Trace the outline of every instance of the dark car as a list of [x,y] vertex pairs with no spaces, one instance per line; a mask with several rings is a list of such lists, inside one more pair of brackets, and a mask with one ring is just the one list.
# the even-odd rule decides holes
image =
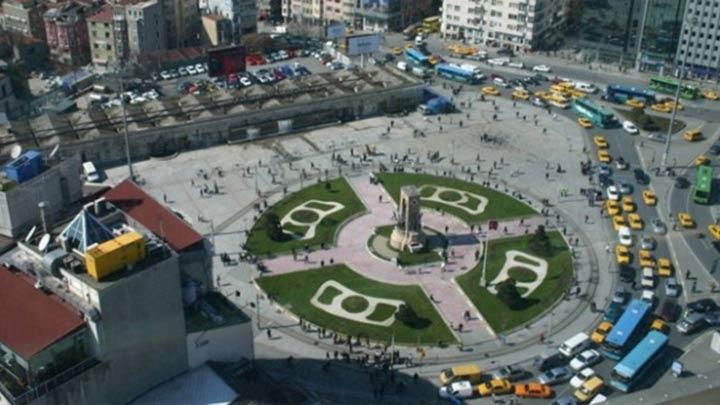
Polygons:
[[709,152],[711,154],[716,155],[720,154],[720,144],[715,144],[710,147]]
[[492,374],[495,379],[506,379],[512,382],[524,379],[530,375],[530,373],[522,368],[511,366],[504,366]]
[[551,404],[552,405],[575,405],[577,404],[577,400],[575,398],[572,394],[567,394],[563,396],[554,400]]
[[619,276],[622,281],[627,282],[632,282],[635,278],[635,271],[632,266],[622,265],[619,270]]
[[533,359],[533,368],[540,372],[544,372],[551,369],[563,366],[567,363],[568,359],[567,359],[558,352],[551,352],[553,353],[548,353],[538,356]]
[[513,51],[511,48],[502,48],[497,51],[497,55],[504,56],[510,56],[510,57],[514,56],[514,52]]
[[605,310],[603,319],[614,324],[619,319],[623,312],[624,308],[623,304],[618,302],[611,302]]
[[680,189],[685,189],[689,187],[690,183],[687,178],[686,178],[682,176],[679,176],[675,178],[675,187],[676,187]]
[[500,79],[505,80],[504,77],[498,74],[494,73],[493,72],[490,76],[490,79],[493,80],[497,78]]
[[679,316],[681,311],[680,307],[674,299],[667,299],[663,304],[660,311],[660,318],[667,322],[674,322]]
[[711,326],[719,326],[720,324],[720,311],[712,311],[714,312],[709,312],[705,314],[704,319],[705,317],[705,322]]
[[686,308],[688,312],[704,313],[717,310],[718,306],[716,302],[710,298],[701,299],[687,304]]
[[531,98],[531,102],[534,106],[542,108],[547,108],[549,104],[542,99],[538,97],[534,96]]
[[548,82],[550,79],[546,76],[540,73],[537,73],[532,76],[532,78],[533,78],[539,82]]
[[634,169],[634,175],[635,179],[638,184],[645,185],[649,184],[650,180],[649,176],[641,169]]
[[383,56],[386,62],[391,62],[396,60],[396,56],[390,53],[387,53]]

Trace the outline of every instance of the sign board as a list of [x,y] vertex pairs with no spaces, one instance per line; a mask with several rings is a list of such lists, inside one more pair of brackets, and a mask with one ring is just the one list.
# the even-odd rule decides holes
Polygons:
[[370,54],[378,52],[380,44],[380,38],[379,34],[369,34],[365,35],[361,35],[346,37],[346,51],[348,56],[354,56],[364,54]]
[[211,49],[207,51],[208,74],[210,77],[225,76],[235,73],[245,71],[245,50],[244,46],[230,46],[226,47]]
[[345,36],[346,32],[346,28],[344,23],[335,24],[329,25],[325,27],[325,37],[328,39],[335,39],[340,38]]

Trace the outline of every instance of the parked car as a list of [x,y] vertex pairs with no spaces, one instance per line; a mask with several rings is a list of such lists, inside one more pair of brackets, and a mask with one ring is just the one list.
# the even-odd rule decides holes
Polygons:
[[623,304],[624,304],[626,297],[626,292],[624,287],[622,286],[617,286],[613,294],[612,301],[613,302]]
[[704,313],[691,312],[682,318],[678,323],[676,327],[679,332],[683,334],[691,334],[699,330],[707,325]]
[[628,121],[624,121],[622,125],[623,129],[630,134],[634,135],[639,133],[638,129],[632,122]]
[[543,384],[533,383],[526,384],[515,384],[515,395],[520,398],[540,398],[538,399],[552,398],[554,395],[554,391],[548,386]]
[[180,76],[187,76],[189,73],[186,67],[181,67],[177,69]]
[[566,366],[561,367],[557,367],[549,370],[543,373],[538,376],[538,380],[541,384],[550,385],[554,385],[563,383],[569,380],[572,376],[572,371]]
[[537,65],[532,68],[532,70],[535,72],[549,73],[551,70],[551,68],[546,65]]
[[574,388],[579,388],[586,381],[592,377],[596,374],[593,369],[588,367],[583,369],[573,376],[570,381],[570,385]]
[[665,294],[670,297],[677,297],[679,294],[679,285],[677,281],[674,277],[670,277],[665,280]]
[[688,303],[686,306],[687,312],[704,313],[717,310],[718,306],[716,302],[710,298],[702,299]]
[[666,226],[663,221],[658,218],[652,218],[650,222],[654,233],[657,234],[664,234],[668,231],[667,230]]
[[663,304],[660,311],[660,318],[667,322],[674,322],[679,316],[681,311],[680,307],[674,299],[667,299]]
[[476,393],[473,386],[471,382],[467,381],[458,381],[446,386],[440,387],[438,394],[441,398],[449,398],[452,396],[456,398],[463,399],[472,398]]
[[599,352],[593,349],[588,350],[584,351],[571,360],[570,364],[570,368],[576,372],[584,368],[593,366],[594,365],[601,361],[602,358]]
[[194,75],[198,73],[194,65],[189,65],[185,67],[189,75]]
[[622,314],[624,309],[622,303],[615,302],[611,302],[605,310],[603,319],[612,323],[615,324]]
[[658,133],[651,133],[647,136],[649,140],[661,143],[665,143],[666,141],[666,136],[662,134]]
[[551,369],[563,366],[567,364],[567,359],[563,355],[555,351],[551,353],[547,353],[536,356],[533,360],[533,368],[539,372],[544,372]]
[[513,366],[504,366],[499,369],[492,374],[495,379],[504,379],[508,380],[512,382],[524,379],[531,373],[521,368]]
[[712,311],[714,312],[709,312],[704,315],[706,323],[711,326],[715,327],[716,326],[720,326],[720,311]]

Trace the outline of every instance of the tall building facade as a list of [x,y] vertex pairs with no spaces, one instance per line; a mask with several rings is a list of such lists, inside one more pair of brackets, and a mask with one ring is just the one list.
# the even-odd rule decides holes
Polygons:
[[51,55],[57,60],[62,63],[70,65],[83,65],[89,62],[90,58],[89,40],[86,22],[86,17],[89,7],[84,4],[71,1],[50,9],[43,15],[47,42]]
[[538,49],[555,44],[559,39],[565,24],[565,19],[569,2],[565,0],[528,0],[524,2],[519,2],[507,0],[445,0],[442,9],[442,22],[441,31],[446,38],[462,40],[472,43],[510,48],[516,51]]
[[179,48],[193,45],[200,42],[200,34],[201,22],[199,4],[198,0],[160,0],[165,20],[166,39],[169,48]]
[[124,7],[124,16],[126,20],[128,49],[131,55],[162,50],[167,48],[165,24],[161,3],[157,0],[129,0],[122,3]]
[[43,13],[46,8],[44,4],[36,0],[7,0],[2,3],[2,25],[6,31],[38,39],[45,40],[45,32],[43,22]]
[[687,70],[691,76],[709,78],[715,78],[720,77],[720,3],[713,1],[687,0],[681,34],[675,61],[677,67],[685,59]]
[[94,14],[87,18],[88,33],[90,44],[91,60],[94,65],[106,66],[119,60],[118,50],[115,36],[113,12],[113,6],[110,4],[105,4]]
[[200,4],[200,8],[203,14],[211,14],[221,16],[229,20],[231,24],[232,40],[233,43],[239,44],[243,35],[257,32],[257,8],[255,0],[201,0]]

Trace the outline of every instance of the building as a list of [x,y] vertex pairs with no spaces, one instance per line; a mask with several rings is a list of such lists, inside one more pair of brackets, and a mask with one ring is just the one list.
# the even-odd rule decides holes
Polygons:
[[0,113],[4,113],[8,117],[13,117],[17,116],[19,106],[12,85],[10,78],[5,72],[0,71]]
[[167,49],[167,44],[165,22],[163,14],[162,5],[158,0],[123,0],[115,4],[115,18],[117,23],[124,16],[124,21],[123,25],[126,27],[127,47],[129,54],[134,55],[147,52],[152,52]]
[[196,45],[200,40],[200,30],[201,26],[200,11],[198,5],[198,0],[160,0],[165,18],[165,22],[166,38],[169,48],[181,48]]
[[27,71],[40,70],[47,66],[49,53],[47,45],[44,39],[40,39],[21,35],[14,35],[12,44],[13,48],[13,57],[15,60],[20,62]]
[[11,33],[15,33],[45,41],[45,31],[43,23],[43,13],[46,8],[44,3],[36,0],[7,0],[2,3],[2,24],[4,29]]
[[[423,18],[437,13],[437,9],[433,4],[432,0],[360,0],[356,3],[353,17],[355,26],[366,31],[384,32],[389,31],[402,31],[406,26],[416,22]],[[349,18],[348,7],[350,6],[350,2],[345,2],[345,8],[346,22]]]
[[272,22],[281,22],[283,18],[282,13],[282,0],[258,0],[257,4],[258,12],[258,20],[266,20]]
[[[2,256],[2,262],[10,264],[9,271],[0,267],[0,287],[4,292],[8,283],[26,283],[22,289],[0,297],[0,350],[6,352],[0,358],[0,375],[16,363],[27,366],[18,370],[16,379],[0,378],[0,394],[11,403],[125,404],[162,383],[208,361],[235,362],[253,357],[252,328],[249,318],[222,295],[211,290],[209,279],[209,261],[203,238],[181,219],[130,181],[124,181],[103,196],[83,206],[71,220],[47,232],[53,237],[40,237],[44,232],[17,241],[18,247]],[[68,310],[52,307],[50,301],[63,301]],[[32,337],[22,333],[30,327],[35,327]],[[45,322],[28,325],[34,316]],[[33,342],[32,350],[23,346],[24,341]],[[18,322],[23,328],[7,327]],[[23,309],[8,315],[21,305]]]
[[605,63],[620,63],[628,67],[633,66],[640,70],[661,71],[672,66],[677,52],[677,46],[685,8],[685,0],[638,0],[629,2],[625,0],[609,0],[606,2],[586,3],[579,13],[580,17],[576,24],[570,24],[573,28],[573,41],[583,50],[585,62],[599,61]]
[[88,11],[88,6],[74,1],[71,1],[58,5],[54,8],[50,8],[43,16],[48,47],[52,56],[59,62],[70,65],[82,65],[87,64],[90,60],[90,49],[86,19],[85,18]]
[[230,21],[231,25],[232,39],[232,43],[239,44],[243,35],[257,32],[257,9],[255,0],[200,0],[200,8],[203,14],[210,14],[222,16]]
[[688,74],[693,77],[712,78],[717,79],[720,75],[720,3],[695,0],[687,0],[681,34],[675,61],[676,69],[685,60]]
[[106,66],[119,60],[119,56],[116,41],[113,14],[113,6],[110,4],[105,4],[94,14],[87,17],[87,24],[90,44],[91,60],[94,65]]
[[445,0],[442,10],[442,20],[441,31],[446,38],[456,39],[489,46],[509,48],[515,51],[538,49],[551,46],[558,40],[565,23],[564,17],[566,10],[567,0],[556,1],[552,0],[530,0],[526,2],[500,2],[492,0]]
[[220,15],[214,14],[206,14],[202,16],[202,23],[201,42],[204,46],[215,47],[223,45],[227,45],[232,43],[232,24],[230,20]]

